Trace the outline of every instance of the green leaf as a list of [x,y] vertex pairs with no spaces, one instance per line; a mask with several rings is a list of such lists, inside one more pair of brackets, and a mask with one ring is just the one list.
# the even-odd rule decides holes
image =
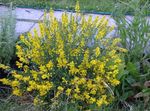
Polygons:
[[132,76],[136,78],[139,77],[139,72],[136,65],[134,63],[130,62],[128,62],[127,65],[127,67],[126,67],[129,72]]
[[146,88],[141,91],[145,94],[146,94],[150,95],[150,88]]

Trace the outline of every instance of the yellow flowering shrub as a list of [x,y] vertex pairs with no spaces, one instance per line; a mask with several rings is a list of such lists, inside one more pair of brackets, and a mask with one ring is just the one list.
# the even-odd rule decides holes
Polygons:
[[15,63],[21,71],[13,71],[12,73],[13,79],[2,79],[1,81],[5,84],[12,86],[13,94],[19,96],[23,95],[26,91],[30,93],[34,96],[34,101],[35,105],[43,102],[52,104],[52,101],[61,99],[63,101],[76,102],[81,103],[82,107],[94,104],[98,106],[106,105],[110,103],[113,97],[111,89],[119,84],[117,77],[122,66],[123,62],[121,59],[121,53],[125,50],[117,46],[117,43],[121,40],[117,39],[106,38],[106,35],[114,28],[108,26],[108,21],[104,16],[101,20],[97,17],[93,20],[92,16],[89,16],[87,20],[84,15],[79,14],[79,6],[76,6],[78,10],[76,16],[70,15],[70,17],[67,13],[63,13],[60,21],[55,18],[52,10],[50,11],[50,15],[45,22],[39,24],[40,30],[34,30],[34,34],[28,33],[26,37],[21,34],[20,40],[21,42],[16,45],[18,59],[20,60]]

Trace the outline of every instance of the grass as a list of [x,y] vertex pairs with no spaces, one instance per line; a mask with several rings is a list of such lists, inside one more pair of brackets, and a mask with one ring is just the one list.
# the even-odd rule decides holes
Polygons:
[[[25,8],[29,8],[42,9],[48,9],[53,8],[54,10],[58,9],[73,10],[75,9],[75,5],[77,0],[0,0],[0,4],[1,3],[5,5],[7,5],[11,2],[12,2],[14,6]],[[117,3],[122,2],[128,3],[131,0],[78,0],[80,4],[81,11],[84,12],[91,12],[89,13],[98,12],[106,12],[103,14],[111,14],[112,11],[113,13],[115,6],[116,8]],[[147,2],[148,1],[148,4],[150,4],[150,1],[148,0],[140,0],[141,1],[141,5]],[[148,14],[150,14],[150,11],[148,11]]]
[[[9,97],[8,98],[3,100],[4,99],[0,99],[0,111],[47,111],[45,110],[44,110],[40,107],[36,106],[38,107],[33,106],[33,104],[27,103],[18,103],[18,97],[11,96]],[[124,106],[126,107],[120,108],[122,109],[115,107],[106,107],[100,110],[97,111],[150,111],[150,106],[145,107],[142,101],[140,101],[142,102],[138,101],[138,104],[130,104],[130,107]],[[68,111],[77,111],[73,109],[69,110]],[[61,110],[62,111],[66,111],[67,110]],[[61,111],[60,110],[57,110],[57,111]]]
[[[53,7],[55,9],[70,9],[70,10],[74,9],[74,8],[76,1],[77,0],[0,0],[0,2],[4,3],[8,3],[13,2],[14,5],[22,7],[26,7],[39,8],[48,8]],[[81,10],[92,11],[101,11],[110,12],[115,4],[115,0],[78,0],[80,1],[81,9]]]
[[[41,111],[43,110],[39,107],[35,107],[32,102],[28,99],[24,97],[21,98],[21,97],[14,96],[7,92],[6,93],[10,96],[4,97],[0,97],[0,111]],[[0,96],[4,94],[0,93]]]
[[[51,7],[54,9],[66,9],[73,10],[76,2],[78,0],[0,0],[0,3],[2,3],[6,4],[12,2],[13,4],[13,5],[21,7],[36,8],[42,8],[46,9],[45,8],[49,9]],[[100,12],[112,12],[114,8],[116,3],[120,1],[120,0],[79,0],[81,9],[83,11],[91,12],[95,11]],[[129,0],[121,0],[127,2]]]
[[3,101],[5,102],[1,102],[0,105],[0,110],[3,111],[39,111],[37,110],[36,109],[33,105],[27,104],[22,105],[20,104],[15,103],[12,101]]
[[[12,2],[14,6],[21,7],[29,8],[44,9],[48,9],[53,8],[54,10],[59,9],[72,10],[76,9],[74,8],[77,0],[0,0],[0,3],[7,5],[11,2]],[[131,0],[78,0],[80,3],[80,7],[83,12],[110,12],[107,14],[110,14],[114,9],[117,3],[121,2],[125,2],[127,3]],[[140,0],[141,5],[147,2],[149,0]],[[150,14],[150,11],[148,11],[148,14]],[[148,3],[150,4],[150,0]]]

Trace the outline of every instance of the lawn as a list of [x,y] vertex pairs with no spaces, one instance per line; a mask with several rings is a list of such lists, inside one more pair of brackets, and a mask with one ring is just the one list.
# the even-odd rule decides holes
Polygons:
[[[74,9],[74,8],[76,1],[74,0],[60,0],[62,1],[58,0],[29,0],[31,1],[27,0],[6,0],[8,1],[4,0],[0,0],[2,3],[6,3],[13,2],[14,5],[22,7],[30,7],[39,8],[43,8],[47,7],[45,8],[53,7],[55,9]],[[80,0],[81,9],[83,10],[90,11],[104,11],[108,12],[111,11],[115,3],[115,1],[113,0],[91,0],[93,1],[89,0]]]
[[[51,6],[54,9],[66,9],[73,10],[76,2],[76,0],[0,0],[0,4],[1,3],[7,4],[11,2],[16,6],[22,7],[37,8],[45,8],[43,9],[48,8],[48,10]],[[79,0],[80,4],[80,7],[82,11],[91,12],[95,11],[100,12],[112,12],[116,4],[121,1],[122,2],[127,2],[130,0]],[[143,1],[146,2],[146,0]],[[143,3],[142,1],[141,4]]]

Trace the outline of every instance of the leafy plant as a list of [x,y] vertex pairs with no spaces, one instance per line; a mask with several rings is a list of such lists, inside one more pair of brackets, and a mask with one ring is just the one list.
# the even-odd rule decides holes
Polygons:
[[16,37],[15,32],[16,22],[15,15],[12,11],[11,6],[9,10],[4,12],[2,15],[1,17],[0,15],[0,63],[4,64],[9,65],[11,60],[15,53],[14,54],[15,46]]
[[[134,99],[134,97],[138,92],[142,92],[144,88],[144,84],[145,82],[150,80],[150,54],[150,33],[149,35],[150,29],[150,23],[147,19],[147,9],[149,9],[149,5],[148,2],[143,5],[140,4],[140,0],[132,0],[128,3],[124,3],[124,2],[117,5],[116,9],[114,12],[113,16],[116,21],[118,28],[118,34],[121,39],[121,43],[122,47],[127,49],[128,50],[128,54],[127,52],[125,57],[126,67],[126,73],[121,75],[120,79],[121,83],[116,89],[116,94],[118,98],[119,102],[124,102],[128,100],[129,99],[130,101]],[[127,19],[125,14],[130,10],[131,15],[134,15],[130,18],[132,19]],[[134,84],[140,84],[140,87],[136,85]]]

